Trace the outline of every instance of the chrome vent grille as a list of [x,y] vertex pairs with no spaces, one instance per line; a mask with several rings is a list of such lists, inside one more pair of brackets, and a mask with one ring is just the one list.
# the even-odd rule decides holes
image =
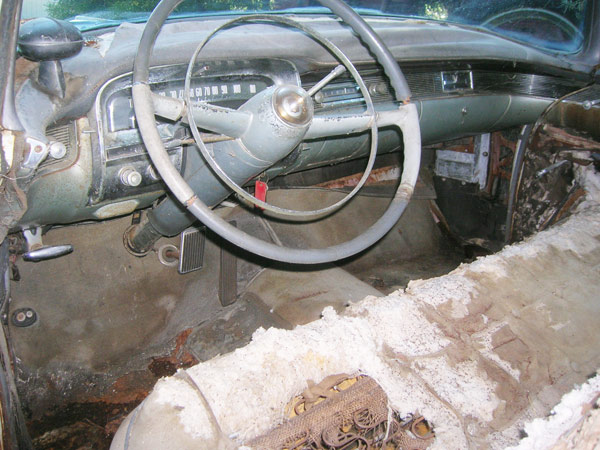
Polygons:
[[42,162],[41,167],[50,167],[68,158],[76,144],[75,139],[75,122],[64,125],[56,126],[47,128],[45,134],[50,141],[56,141],[62,143],[67,150],[67,157],[58,160],[49,157],[44,161]]
[[46,129],[46,135],[50,140],[57,141],[63,144],[69,150],[72,145],[72,143],[74,136],[74,128],[72,124],[63,125],[54,127],[50,127]]
[[426,97],[442,95],[443,91],[441,75],[441,72],[426,72],[422,73],[415,72],[411,73],[406,73],[405,76],[412,93],[413,97]]
[[506,92],[518,94],[552,98],[559,98],[578,88],[570,81],[555,77],[541,75],[512,73],[504,73],[480,71],[473,71],[474,85],[478,91],[495,92]]

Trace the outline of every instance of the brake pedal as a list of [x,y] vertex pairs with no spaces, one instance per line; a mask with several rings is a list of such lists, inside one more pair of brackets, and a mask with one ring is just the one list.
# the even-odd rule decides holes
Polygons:
[[184,274],[201,269],[203,266],[203,262],[205,242],[205,229],[192,227],[185,230],[181,233],[179,264],[178,273]]

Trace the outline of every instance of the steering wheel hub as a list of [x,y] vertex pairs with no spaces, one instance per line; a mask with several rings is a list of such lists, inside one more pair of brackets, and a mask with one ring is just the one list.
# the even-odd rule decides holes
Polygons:
[[312,100],[306,91],[300,87],[289,85],[285,85],[277,88],[274,93],[273,98],[273,105],[279,118],[289,124],[302,126],[308,124],[312,119],[314,110]]

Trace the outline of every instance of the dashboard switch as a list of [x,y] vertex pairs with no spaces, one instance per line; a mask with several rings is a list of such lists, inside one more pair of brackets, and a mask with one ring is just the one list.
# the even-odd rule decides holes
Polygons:
[[121,183],[126,186],[135,187],[140,185],[142,181],[142,177],[140,173],[131,167],[125,167],[119,171],[119,175]]

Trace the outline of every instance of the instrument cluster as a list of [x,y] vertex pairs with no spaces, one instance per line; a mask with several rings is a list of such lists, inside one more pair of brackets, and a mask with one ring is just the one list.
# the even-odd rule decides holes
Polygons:
[[[93,179],[92,202],[96,203],[161,190],[163,187],[146,151],[137,127],[131,94],[132,74],[128,73],[108,81],[100,90],[96,102],[96,119],[98,128],[99,148],[94,154],[95,175]],[[274,84],[300,84],[299,76],[294,66],[287,61],[275,59],[197,62],[191,77],[190,97],[193,102],[208,102],[222,106],[237,108],[257,93]],[[183,99],[187,64],[153,67],[150,72],[149,81],[152,91],[160,95]],[[182,172],[185,162],[185,147],[179,143],[190,136],[189,129],[183,124],[157,118],[159,132],[174,164]]]

